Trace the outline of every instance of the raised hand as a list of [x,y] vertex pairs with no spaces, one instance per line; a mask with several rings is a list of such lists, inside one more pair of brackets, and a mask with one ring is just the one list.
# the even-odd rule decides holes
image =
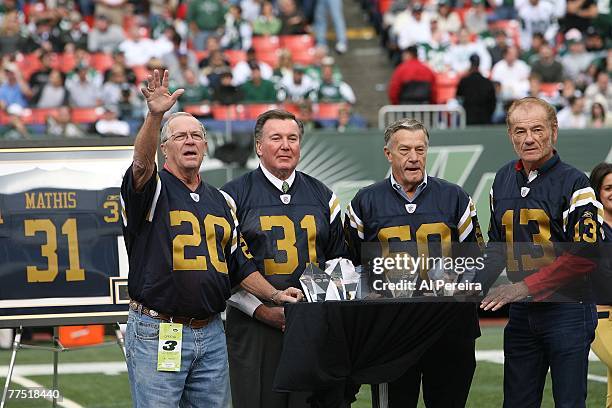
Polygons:
[[165,69],[161,78],[159,70],[155,69],[152,74],[147,77],[147,88],[141,88],[141,91],[145,98],[147,103],[147,106],[151,114],[163,114],[169,110],[176,102],[178,98],[184,93],[184,89],[178,89],[173,93],[171,94],[168,89],[169,81],[169,75],[167,70]]

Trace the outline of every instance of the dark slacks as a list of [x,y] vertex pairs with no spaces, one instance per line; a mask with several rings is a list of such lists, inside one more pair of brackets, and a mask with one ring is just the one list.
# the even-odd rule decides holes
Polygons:
[[407,370],[400,378],[387,384],[373,386],[373,394],[374,406],[376,407],[382,395],[383,401],[387,393],[388,408],[408,408],[417,407],[420,392],[421,382],[423,389],[423,399],[427,408],[461,408],[465,406],[475,369],[475,339],[462,336],[457,336],[447,333],[428,349],[416,365]]
[[553,395],[556,408],[584,408],[587,390],[588,356],[591,342],[593,341],[597,324],[597,315],[595,306],[591,304],[527,303],[518,303],[510,305],[509,320],[504,333],[504,408],[521,408],[540,407],[547,373],[550,367],[552,381]]
[[226,332],[228,351],[231,391],[233,408],[306,408],[310,405],[306,402],[309,393],[281,393],[272,391],[274,377],[281,354],[283,342],[283,336],[281,331],[273,328],[255,319],[232,307],[228,307]]

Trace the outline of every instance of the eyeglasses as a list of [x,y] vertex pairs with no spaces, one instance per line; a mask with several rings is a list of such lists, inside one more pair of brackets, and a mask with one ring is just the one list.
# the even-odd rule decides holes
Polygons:
[[182,132],[171,135],[168,139],[170,139],[177,142],[182,142],[186,140],[187,140],[188,136],[190,136],[194,142],[200,142],[204,140],[205,140],[205,135],[202,133],[198,131],[199,132]]

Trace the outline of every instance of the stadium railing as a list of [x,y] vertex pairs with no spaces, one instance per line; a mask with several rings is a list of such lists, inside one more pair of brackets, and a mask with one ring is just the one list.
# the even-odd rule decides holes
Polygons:
[[466,128],[466,114],[463,106],[457,105],[440,104],[440,105],[425,104],[423,105],[388,105],[384,106],[379,110],[378,117],[378,128],[384,130],[390,124],[398,120],[406,118],[411,118],[419,120],[429,129]]

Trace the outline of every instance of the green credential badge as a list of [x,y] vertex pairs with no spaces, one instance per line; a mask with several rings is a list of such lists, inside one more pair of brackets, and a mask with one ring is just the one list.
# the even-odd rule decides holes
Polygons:
[[158,350],[158,358],[157,371],[167,371],[176,372],[180,371],[181,361],[182,335],[182,324],[172,323],[160,323]]

